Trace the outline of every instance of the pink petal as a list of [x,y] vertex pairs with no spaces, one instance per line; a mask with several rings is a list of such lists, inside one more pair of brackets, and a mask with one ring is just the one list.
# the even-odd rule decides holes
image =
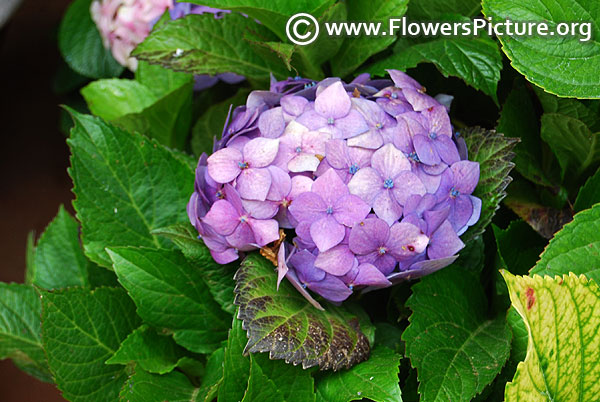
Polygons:
[[333,216],[338,222],[348,227],[352,227],[357,223],[361,221],[369,214],[371,207],[363,201],[360,197],[351,194],[347,194],[335,202],[333,206]]
[[235,149],[231,148],[224,148],[212,154],[207,160],[207,167],[208,173],[212,179],[219,183],[228,183],[235,179],[239,175],[240,171],[239,163],[243,162],[242,153]]
[[281,169],[275,166],[270,166],[267,168],[271,176],[271,186],[266,198],[267,200],[276,201],[280,201],[287,197],[290,192],[292,188],[292,182],[290,178],[288,173]]
[[281,106],[264,111],[260,116],[258,122],[258,127],[261,133],[261,136],[265,138],[278,138],[284,133],[285,123]]
[[232,234],[226,237],[227,242],[237,249],[241,251],[249,251],[257,248],[255,244],[255,238],[253,233],[250,227],[247,223],[242,223],[244,224],[240,224]]
[[351,138],[368,131],[369,127],[363,116],[357,110],[351,109],[348,114],[344,117],[336,120],[334,125],[342,134],[342,138],[346,139]]
[[383,179],[394,178],[402,171],[410,170],[412,168],[410,163],[402,151],[398,150],[393,144],[386,144],[374,153],[371,160],[371,166],[378,171]]
[[268,169],[262,168],[249,168],[243,170],[237,179],[237,185],[236,187],[241,197],[245,199],[263,201],[265,200],[270,189],[272,181],[271,176]]
[[262,247],[266,245],[279,239],[279,226],[277,222],[273,219],[263,220],[249,218],[248,223],[254,235],[256,244]]
[[275,139],[265,138],[258,137],[248,142],[244,147],[243,153],[245,161],[248,162],[251,168],[258,168],[267,166],[272,163],[277,155],[279,146],[279,140]]
[[434,99],[434,101],[438,104],[430,109],[422,111],[424,116],[428,119],[429,123],[430,132],[434,132],[438,135],[442,135],[448,137],[446,138],[451,138],[452,134],[452,128],[449,116],[447,111],[445,107],[441,105]]
[[238,259],[239,258],[238,251],[234,248],[229,248],[221,252],[210,250],[211,255],[216,262],[223,265],[229,263]]
[[414,111],[423,111],[430,108],[440,105],[435,99],[426,94],[421,91],[410,88],[403,89],[403,93],[407,100],[413,107]]
[[326,251],[339,244],[344,239],[345,233],[344,226],[340,224],[331,216],[327,216],[317,221],[312,223],[310,227],[310,234],[313,241],[319,250],[322,252]]
[[352,178],[348,184],[348,188],[351,194],[357,195],[367,203],[372,206],[375,198],[380,191],[382,191],[382,184],[383,180],[378,172],[374,169],[370,167],[366,167],[359,170]]
[[301,96],[287,95],[282,97],[280,101],[283,111],[291,115],[295,116],[299,116],[304,110],[309,101],[305,98]]
[[232,234],[240,222],[239,220],[240,216],[233,206],[227,200],[218,200],[211,208],[202,221],[204,223],[211,226],[215,231],[218,234],[226,236]]
[[386,242],[389,236],[389,227],[384,220],[374,218],[369,218],[363,222],[354,226],[350,232],[349,245],[350,249],[355,253],[361,255],[365,255],[376,250]]
[[335,119],[345,117],[351,109],[351,100],[343,86],[341,81],[337,81],[322,91],[316,98],[314,105],[315,111],[321,115],[328,118],[330,117]]
[[409,171],[404,171],[394,178],[394,186],[392,190],[396,200],[400,205],[404,205],[409,197],[412,195],[418,195],[422,196],[426,194],[426,189],[424,185],[417,175]]
[[374,201],[373,205],[373,209],[375,213],[378,217],[386,222],[390,226],[397,221],[402,215],[403,209],[401,205],[396,201],[391,190],[382,190]]
[[348,188],[332,168],[331,168],[313,182],[311,190],[320,196],[327,205],[326,207],[333,206],[336,200],[349,193]]
[[373,129],[370,130],[356,136],[347,139],[348,146],[360,147],[370,149],[376,149],[380,148],[383,144],[383,138],[379,132]]
[[313,184],[313,180],[305,176],[298,175],[291,178],[291,190],[288,196],[290,200],[294,200],[301,194],[305,192],[309,192]]
[[312,172],[316,171],[321,161],[313,154],[304,153],[300,153],[293,156],[287,165],[289,171],[294,172],[303,172],[307,171]]
[[429,243],[429,238],[416,226],[409,223],[401,222],[393,225],[390,229],[390,236],[387,243],[391,253],[399,260],[404,260],[409,259],[423,252]]
[[243,207],[253,218],[260,219],[268,219],[272,218],[276,215],[279,210],[279,203],[277,202],[265,200],[265,201],[246,200],[242,200]]
[[320,196],[312,192],[306,192],[301,194],[293,201],[288,210],[298,222],[307,221],[311,223],[325,216],[325,212],[327,208],[326,204]]
[[453,174],[454,182],[454,186],[461,194],[468,195],[473,192],[479,180],[480,172],[479,163],[464,160],[454,163],[450,168]]
[[315,261],[314,265],[319,268],[328,273],[336,276],[340,276],[344,275],[352,268],[355,258],[353,253],[349,249],[347,245],[338,245],[324,252],[319,253]]
[[438,136],[435,142],[435,146],[438,154],[443,161],[448,164],[452,164],[460,160],[460,156],[456,145],[453,140],[449,137],[445,136]]
[[277,266],[278,272],[277,287],[278,291],[280,283],[287,273],[289,269],[286,262],[286,243],[282,243],[279,248],[277,258],[278,265]]

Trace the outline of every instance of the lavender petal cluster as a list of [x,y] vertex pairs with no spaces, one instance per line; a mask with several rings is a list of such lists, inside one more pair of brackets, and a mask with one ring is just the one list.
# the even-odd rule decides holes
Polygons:
[[332,302],[342,302],[358,289],[384,288],[397,282],[426,275],[452,263],[464,245],[459,236],[479,220],[481,201],[472,195],[479,179],[479,164],[468,160],[464,143],[454,132],[448,114],[448,96],[431,98],[420,84],[403,72],[389,69],[391,80],[373,80],[363,74],[347,85],[336,77],[317,82],[297,77],[282,81],[272,80],[270,91],[252,91],[245,104],[231,112],[210,156],[201,155],[196,172],[195,188],[188,205],[188,216],[217,263],[225,264],[240,258],[245,253],[279,241],[282,228],[286,236],[277,255],[278,283],[285,277],[312,303],[320,307],[307,289]]

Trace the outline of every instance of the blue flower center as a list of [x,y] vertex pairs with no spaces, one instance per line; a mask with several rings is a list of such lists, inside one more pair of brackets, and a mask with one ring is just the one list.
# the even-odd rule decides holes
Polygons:
[[352,291],[354,287],[353,284],[349,284],[348,287],[351,291]]
[[332,206],[330,206],[326,209],[326,213],[328,214],[332,214],[333,213],[333,209]]
[[327,119],[327,123],[330,125],[333,125],[335,122],[334,118],[330,117]]
[[295,151],[296,153],[300,153],[302,152],[302,148],[299,146],[297,147],[296,147]]
[[348,170],[350,174],[354,175],[360,168],[357,164],[352,164],[349,168]]
[[452,198],[456,198],[459,194],[460,196],[460,192],[453,187],[452,187],[450,191],[450,197]]
[[308,286],[304,283],[301,284],[302,288],[306,289],[307,287]]
[[248,219],[247,216],[244,215],[240,217],[240,222],[242,223],[246,223]]
[[409,158],[416,162],[420,162],[420,160],[417,154],[415,153],[417,152],[413,152],[407,155],[408,157]]
[[461,135],[462,134],[458,131],[456,131],[455,134],[456,137],[460,137]]
[[394,185],[393,179],[389,178],[384,181],[384,185],[383,185],[385,189],[391,189],[395,186]]
[[294,79],[296,81],[303,79],[299,76],[295,76]]
[[238,166],[240,169],[244,169],[248,168],[248,163],[246,162],[238,162]]
[[398,94],[394,92],[394,93],[391,94],[391,98],[396,99],[398,98]]
[[304,86],[305,90],[306,89],[310,88],[316,85],[316,83],[314,82],[310,82],[312,83],[306,83]]
[[430,138],[434,140],[437,138],[437,133],[433,132],[432,131],[429,135]]
[[387,250],[386,248],[382,246],[383,247],[379,247],[378,251],[379,255],[383,255],[386,254]]
[[223,192],[219,190],[220,191],[217,191],[215,195],[216,195],[217,198],[222,199],[224,198],[224,196]]
[[383,124],[381,123],[376,123],[375,126],[375,128],[380,129],[384,128],[383,127]]

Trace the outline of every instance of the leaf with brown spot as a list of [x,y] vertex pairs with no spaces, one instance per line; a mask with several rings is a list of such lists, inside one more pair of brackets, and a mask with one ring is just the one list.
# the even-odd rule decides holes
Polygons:
[[286,281],[282,282],[278,291],[276,287],[277,276],[271,263],[256,252],[246,258],[236,274],[235,303],[239,307],[238,318],[243,321],[243,327],[248,333],[248,341],[244,352],[269,352],[271,359],[282,359],[295,365],[300,364],[305,368],[319,365],[322,370],[348,368],[367,359],[370,352],[370,342],[361,330],[361,326],[371,326],[370,322],[351,312],[347,308],[328,305],[325,311],[318,310],[310,304]]

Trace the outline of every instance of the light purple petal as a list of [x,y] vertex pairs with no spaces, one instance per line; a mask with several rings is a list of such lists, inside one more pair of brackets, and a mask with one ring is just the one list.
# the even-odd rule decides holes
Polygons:
[[326,251],[339,244],[344,239],[345,233],[344,226],[340,224],[330,215],[329,215],[311,224],[310,229],[310,234],[313,241],[321,253],[322,252]]
[[337,119],[346,116],[350,110],[351,106],[351,100],[341,82],[337,81],[321,92],[316,98],[314,106],[316,112],[325,117]]
[[464,244],[457,235],[450,223],[446,219],[433,234],[430,240],[430,243],[427,249],[427,254],[430,259],[437,259],[451,256],[455,254],[464,247]]
[[363,116],[357,111],[352,108],[345,117],[335,120],[334,126],[343,133],[342,138],[346,139],[349,138],[354,137],[369,130],[369,127]]
[[317,282],[307,284],[310,289],[316,292],[326,299],[335,302],[340,302],[345,300],[353,293],[344,283],[344,282],[332,275],[327,275],[324,280]]
[[381,133],[376,130],[372,129],[370,130],[358,135],[351,138],[348,138],[347,143],[349,146],[366,148],[369,149],[377,149],[382,146],[384,141]]
[[262,247],[266,245],[279,239],[279,226],[277,222],[273,219],[263,220],[249,218],[248,223],[254,235],[256,244]]
[[247,223],[244,223],[237,226],[237,227],[231,235],[226,236],[226,240],[234,247],[241,251],[248,251],[252,250],[256,248],[255,243],[255,238],[252,231],[250,227]]
[[286,277],[288,280],[305,299],[312,305],[319,310],[323,311],[325,310],[306,290],[302,285],[299,280],[296,274],[293,270],[289,270],[286,275]]
[[281,282],[287,273],[289,269],[286,262],[286,243],[281,243],[278,251],[277,258],[277,263],[278,263],[277,267],[278,271],[277,286],[277,291]]
[[335,201],[333,205],[333,216],[338,222],[348,227],[353,227],[354,225],[362,220],[369,214],[371,207],[363,201],[359,196],[348,194]]
[[296,220],[300,222],[307,221],[311,223],[324,217],[326,214],[327,205],[320,196],[312,192],[305,192],[296,197],[288,209],[289,211]]
[[326,207],[333,206],[338,199],[349,193],[348,188],[332,168],[314,181],[312,185],[312,191],[320,196],[327,205]]
[[460,195],[450,203],[451,207],[451,210],[448,218],[457,233],[463,233],[466,229],[466,224],[470,219],[473,214],[473,204],[469,196],[465,195]]
[[381,246],[385,244],[389,236],[389,227],[385,221],[375,218],[369,218],[363,222],[354,226],[350,232],[349,245],[350,249],[355,253],[360,255],[364,255],[377,250]]
[[275,166],[270,166],[267,168],[271,176],[271,186],[266,198],[267,200],[276,201],[280,201],[287,197],[290,192],[292,188],[292,181],[287,173],[283,170]]
[[441,259],[420,261],[413,264],[408,270],[392,274],[387,277],[393,284],[396,284],[408,280],[419,278],[431,274],[453,263],[458,257],[458,255],[453,256]]
[[299,116],[304,110],[309,101],[305,98],[301,96],[287,95],[282,97],[280,102],[284,112],[285,112],[293,116]]
[[382,189],[383,179],[377,171],[371,167],[367,167],[359,170],[352,178],[348,184],[348,188],[351,194],[357,195],[367,203],[372,206],[375,198]]
[[270,219],[274,217],[277,213],[279,209],[279,203],[274,201],[268,201],[242,200],[242,204],[244,208],[253,218],[260,219]]
[[291,178],[291,189],[288,196],[289,199],[292,200],[296,199],[299,195],[305,192],[309,192],[312,186],[313,182],[314,181],[309,178],[305,176],[299,175]]
[[261,133],[261,136],[267,138],[278,138],[284,133],[285,123],[283,114],[281,106],[264,111],[260,116],[258,122],[258,127]]
[[479,164],[480,163],[468,161],[460,161],[453,164],[450,168],[453,174],[454,182],[454,186],[461,194],[468,195],[473,192],[479,180],[480,173]]
[[373,209],[375,213],[378,217],[386,222],[390,226],[399,219],[402,215],[403,210],[402,206],[398,203],[393,194],[392,190],[384,190],[379,193],[373,204]]
[[223,265],[234,261],[239,258],[238,251],[233,248],[229,248],[221,252],[210,250],[211,255],[216,262]]
[[308,106],[303,113],[294,121],[289,124],[291,124],[294,122],[302,125],[306,127],[310,130],[318,130],[328,126],[328,122],[327,118],[321,115],[314,110],[310,110]]
[[[435,133],[439,136],[443,135],[451,139],[452,133],[452,128],[450,120],[446,108],[442,105],[436,104],[438,105],[422,112],[429,122],[429,131]],[[434,100],[435,104],[438,102]]]
[[385,276],[382,272],[373,265],[368,263],[359,265],[358,270],[358,274],[353,281],[353,285],[362,285],[380,287],[386,287],[391,285],[391,283]]
[[245,144],[243,152],[245,161],[248,162],[251,168],[258,168],[267,166],[272,163],[277,155],[279,146],[279,140],[267,138],[256,138]]
[[373,153],[371,161],[371,166],[378,171],[383,179],[394,178],[402,171],[406,171],[411,169],[411,165],[402,151],[398,150],[393,144],[387,144]]
[[430,138],[423,135],[417,135],[413,137],[413,144],[418,157],[421,162],[427,165],[436,165],[440,163],[440,158],[437,152],[437,148],[435,147],[433,142]]
[[272,181],[271,175],[268,169],[262,168],[248,168],[243,170],[237,179],[237,185],[236,187],[241,197],[245,199],[263,201],[265,200],[270,189]]
[[440,105],[435,99],[426,94],[419,90],[417,90],[410,88],[408,88],[402,91],[407,100],[412,106],[415,111],[423,111]]
[[325,154],[327,162],[334,168],[339,169],[347,169],[351,162],[347,151],[347,147],[345,143],[342,139],[334,139],[327,141]]
[[294,267],[299,278],[303,282],[313,282],[323,280],[326,275],[325,271],[315,267],[316,256],[306,250],[302,250],[295,253],[289,260],[290,264]]
[[395,199],[400,205],[404,205],[409,196],[414,195],[426,195],[426,188],[417,175],[409,171],[404,171],[394,178],[394,186],[392,190]]
[[307,171],[312,172],[316,171],[321,161],[313,154],[301,153],[296,155],[291,158],[287,165],[288,169],[292,172],[303,172]]
[[243,158],[242,153],[235,149],[231,148],[224,148],[212,154],[207,160],[208,167],[207,167],[210,177],[218,183],[228,183],[235,179],[239,175],[240,171],[239,163],[243,162]]
[[349,249],[347,245],[340,244],[324,252],[319,253],[314,264],[317,267],[328,273],[336,276],[340,276],[344,275],[352,268],[355,258],[354,254]]
[[239,220],[240,216],[230,202],[223,200],[219,200],[214,204],[206,215],[202,220],[205,224],[210,225],[215,231],[217,233],[224,236],[229,235],[236,229],[240,222]]
[[390,229],[390,236],[387,243],[390,251],[397,259],[402,260],[409,259],[423,252],[429,243],[429,238],[416,226],[409,223],[401,222],[393,225]]
[[440,225],[448,218],[450,210],[449,206],[441,209],[429,211],[425,211],[423,215],[425,220],[427,224],[427,235],[431,235],[431,233],[437,231]]
[[458,150],[454,142],[451,138],[446,136],[441,135],[437,137],[435,143],[435,147],[439,156],[445,163],[450,165],[460,160]]
[[407,74],[398,70],[388,69],[387,71],[395,85],[397,87],[401,89],[411,88],[417,90],[424,90],[423,86]]

